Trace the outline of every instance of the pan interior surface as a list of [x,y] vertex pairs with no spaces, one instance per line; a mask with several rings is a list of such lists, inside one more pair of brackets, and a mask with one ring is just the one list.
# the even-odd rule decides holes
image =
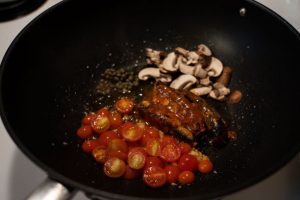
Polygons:
[[[299,72],[300,37],[287,23],[261,6],[246,1],[234,0],[229,2],[225,0],[203,1],[188,1],[181,5],[172,1],[155,1],[140,0],[123,2],[113,1],[68,1],[60,4],[44,13],[23,30],[10,47],[1,65],[1,113],[3,121],[10,134],[19,147],[34,161],[49,173],[51,177],[73,187],[80,188],[88,193],[117,199],[152,198],[167,199],[203,199],[214,198],[232,192],[259,181],[281,167],[297,153],[300,147],[299,120],[299,104],[297,98],[300,92],[296,87],[300,85]],[[145,62],[144,49],[148,47],[155,49],[170,51],[178,46],[193,50],[200,43],[206,44],[224,64],[233,67],[234,73],[230,88],[242,90],[244,97],[240,104],[226,106],[226,110],[232,117],[232,122],[238,133],[238,139],[224,148],[213,153],[215,173],[198,177],[195,183],[187,187],[165,187],[158,189],[152,189],[144,185],[141,180],[128,181],[108,178],[102,173],[102,169],[90,156],[83,153],[80,147],[81,140],[77,138],[75,133],[86,108],[94,100],[93,93],[102,71],[111,66],[124,67]],[[247,8],[246,16],[241,16],[239,12],[240,8]]]

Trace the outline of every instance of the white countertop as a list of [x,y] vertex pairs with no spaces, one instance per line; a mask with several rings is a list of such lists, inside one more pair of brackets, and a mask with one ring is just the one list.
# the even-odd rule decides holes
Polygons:
[[[8,135],[1,121],[0,124],[0,156],[1,160],[0,169],[0,200],[17,200],[22,199],[31,191],[43,180],[46,178],[46,174],[20,152]],[[300,200],[300,156],[298,155],[289,163],[283,168],[270,177],[253,186],[226,197],[222,200],[237,200],[241,199],[246,200],[261,199],[284,200]],[[8,47],[12,41],[25,25],[31,21],[37,15],[56,3],[60,2],[60,0],[49,0],[36,11],[28,15],[15,20],[2,23],[0,23],[0,59],[1,61]],[[289,22],[300,32],[300,0],[257,0],[279,14]],[[74,200],[88,200],[80,191],[74,198]]]

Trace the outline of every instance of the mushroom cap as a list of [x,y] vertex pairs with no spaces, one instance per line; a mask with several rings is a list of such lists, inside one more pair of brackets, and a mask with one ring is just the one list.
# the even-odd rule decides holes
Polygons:
[[166,58],[162,61],[161,65],[159,65],[160,70],[165,73],[168,72],[174,72],[178,70],[178,67],[176,66],[177,56],[175,53],[176,52],[172,52],[168,54]]
[[211,63],[209,65],[206,69],[208,71],[208,75],[214,77],[219,77],[217,76],[221,75],[223,69],[223,65],[221,61],[218,59],[214,57],[212,57]]
[[199,54],[203,54],[207,56],[211,56],[212,55],[212,51],[204,44],[199,44],[197,48],[198,48],[197,51]]
[[191,92],[196,95],[199,96],[206,95],[210,93],[212,89],[212,86],[205,86],[207,87],[203,86],[205,87],[200,87],[191,89],[190,92]]
[[150,67],[149,68],[145,68],[141,70],[138,74],[138,78],[141,80],[146,80],[151,77],[156,78],[160,77],[160,73],[161,74],[159,69],[158,68]]
[[174,80],[173,81],[170,85],[171,88],[178,89],[187,89],[197,82],[197,79],[193,76],[188,74],[185,74],[181,75]]

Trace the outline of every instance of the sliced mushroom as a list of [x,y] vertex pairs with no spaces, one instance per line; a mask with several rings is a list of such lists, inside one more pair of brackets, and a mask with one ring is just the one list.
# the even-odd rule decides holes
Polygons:
[[196,95],[199,96],[206,95],[210,93],[212,89],[212,86],[208,86],[206,87],[200,87],[191,89],[190,92],[191,92]]
[[165,53],[161,51],[154,50],[150,48],[149,48],[144,49],[146,50],[147,62],[147,64],[153,64],[158,66],[162,61],[162,56],[163,58]]
[[211,77],[207,76],[204,78],[200,79],[199,83],[202,85],[206,86],[210,85],[211,81],[210,82],[210,78]]
[[205,69],[208,71],[208,75],[213,77],[217,77],[221,74],[223,69],[223,65],[221,61],[218,59],[214,57],[212,57],[211,62],[207,68]]
[[172,52],[167,55],[167,56],[162,62],[159,66],[159,69],[163,72],[165,73],[170,72],[174,72],[178,70],[178,67],[176,66],[177,56],[174,52]]
[[141,80],[147,80],[152,77],[152,78],[156,78],[155,79],[165,83],[173,81],[172,80],[172,79],[171,75],[161,73],[159,69],[158,68],[154,68],[150,67],[149,68],[145,68],[140,71],[138,75],[138,78]]
[[205,45],[203,44],[199,44],[201,45],[198,45],[197,53],[199,54],[203,54],[207,56],[211,56],[212,54],[211,50]]
[[225,95],[219,95],[218,90],[213,90],[209,93],[209,97],[214,98],[212,99],[220,100],[221,101],[225,99]]
[[192,51],[188,52],[186,56],[187,62],[185,63],[189,64],[187,65],[194,64],[198,63],[199,57],[199,55],[195,52]]
[[195,68],[194,72],[194,76],[201,78],[201,79],[207,77],[207,71],[203,69],[201,64],[197,64],[194,68]]
[[173,81],[170,85],[171,88],[178,89],[187,89],[197,82],[197,80],[194,76],[187,74],[183,74],[185,75],[180,75],[179,77],[174,80]]
[[214,90],[212,90],[209,94],[210,97],[218,100],[224,100],[226,95],[228,95],[230,93],[230,89],[226,87],[221,83],[219,82],[217,82],[213,84]]

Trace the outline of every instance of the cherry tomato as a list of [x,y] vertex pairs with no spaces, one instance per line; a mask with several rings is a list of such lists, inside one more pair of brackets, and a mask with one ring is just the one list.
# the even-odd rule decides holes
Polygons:
[[164,170],[166,171],[167,177],[167,183],[173,183],[177,182],[180,171],[180,168],[179,170],[178,166],[173,165],[169,165],[165,167]]
[[96,133],[101,133],[108,130],[110,127],[110,122],[108,116],[104,115],[97,115],[93,120],[91,123],[91,126]]
[[179,146],[181,150],[182,154],[188,154],[192,149],[191,145],[187,143],[182,143],[184,142],[180,143],[179,142]]
[[193,183],[195,179],[195,176],[193,172],[189,171],[183,171],[179,174],[178,179],[179,183],[182,183],[180,184],[185,185]]
[[146,160],[146,153],[144,149],[140,147],[136,147],[132,149],[128,152],[128,157],[127,162],[130,167],[137,170],[140,169],[142,169],[144,167]]
[[87,153],[89,153],[93,151],[93,149],[95,149],[98,145],[99,147],[99,142],[96,140],[85,140],[82,145],[82,150]]
[[154,156],[159,156],[161,152],[161,145],[159,139],[150,139],[147,143],[146,147],[146,151],[149,155]]
[[91,114],[87,114],[82,120],[82,124],[85,125],[91,125],[91,123],[94,119],[96,116],[95,114],[89,113]]
[[126,141],[132,142],[139,141],[137,140],[141,139],[142,135],[143,132],[141,128],[140,128],[136,125],[130,122],[127,122],[123,124],[121,128],[121,133],[123,137]]
[[127,98],[122,98],[116,102],[115,106],[118,112],[125,114],[131,113],[134,107],[134,103],[131,99]]
[[90,125],[82,125],[77,131],[77,136],[83,139],[86,139],[93,136],[93,131]]
[[108,152],[108,156],[107,156],[108,158],[115,157],[116,157],[124,161],[127,161],[127,153],[125,153],[119,150],[113,150]]
[[151,166],[157,166],[163,168],[164,164],[163,164],[162,160],[155,156],[150,156],[146,158],[146,160],[144,168],[147,168]]
[[121,151],[125,153],[129,152],[128,151],[128,147],[127,143],[123,140],[119,138],[115,138],[117,139],[112,139],[108,144],[108,148],[107,146],[108,151],[113,151],[113,150],[117,151]]
[[146,126],[143,132],[143,134],[141,140],[141,144],[144,146],[146,146],[147,142],[151,139],[159,139],[160,137],[159,130],[154,127],[148,127]]
[[119,136],[117,135],[118,134],[112,131],[106,131],[102,133],[101,134],[98,139],[99,143],[100,144],[105,146],[109,146],[108,145],[111,140],[119,138]]
[[178,162],[178,166],[181,171],[189,171],[196,172],[198,168],[198,162],[195,156],[189,155],[190,154],[185,154],[181,156]]
[[110,114],[110,112],[108,108],[104,107],[102,108],[97,111],[96,112],[97,115],[105,116],[109,116]]
[[213,163],[209,160],[201,160],[198,165],[198,170],[202,173],[210,173],[213,169]]
[[141,172],[142,171],[133,169],[127,165],[126,168],[126,169],[125,173],[123,177],[128,180],[130,180],[138,178],[141,176]]
[[126,169],[126,165],[124,161],[118,158],[114,157],[110,158],[104,163],[104,173],[108,176],[114,178],[120,177],[125,173]]
[[166,145],[162,148],[161,152],[160,157],[161,158],[165,161],[168,162],[173,162],[177,161],[180,158],[181,154],[180,148],[178,147],[179,146],[173,143],[171,143]]
[[149,167],[144,170],[143,179],[146,184],[147,185],[154,188],[162,187],[167,181],[167,175],[164,169],[160,167],[156,166],[152,166],[150,167]]
[[109,116],[109,119],[111,127],[109,127],[113,129],[117,128],[123,124],[122,116],[117,112],[116,111],[112,111]]
[[100,163],[105,163],[105,162],[107,158],[107,151],[104,146],[97,146],[97,147],[93,149],[92,154],[95,160]]
[[164,146],[170,144],[177,144],[178,143],[176,139],[175,138],[171,136],[165,135],[162,139],[161,144],[162,142],[162,146]]

